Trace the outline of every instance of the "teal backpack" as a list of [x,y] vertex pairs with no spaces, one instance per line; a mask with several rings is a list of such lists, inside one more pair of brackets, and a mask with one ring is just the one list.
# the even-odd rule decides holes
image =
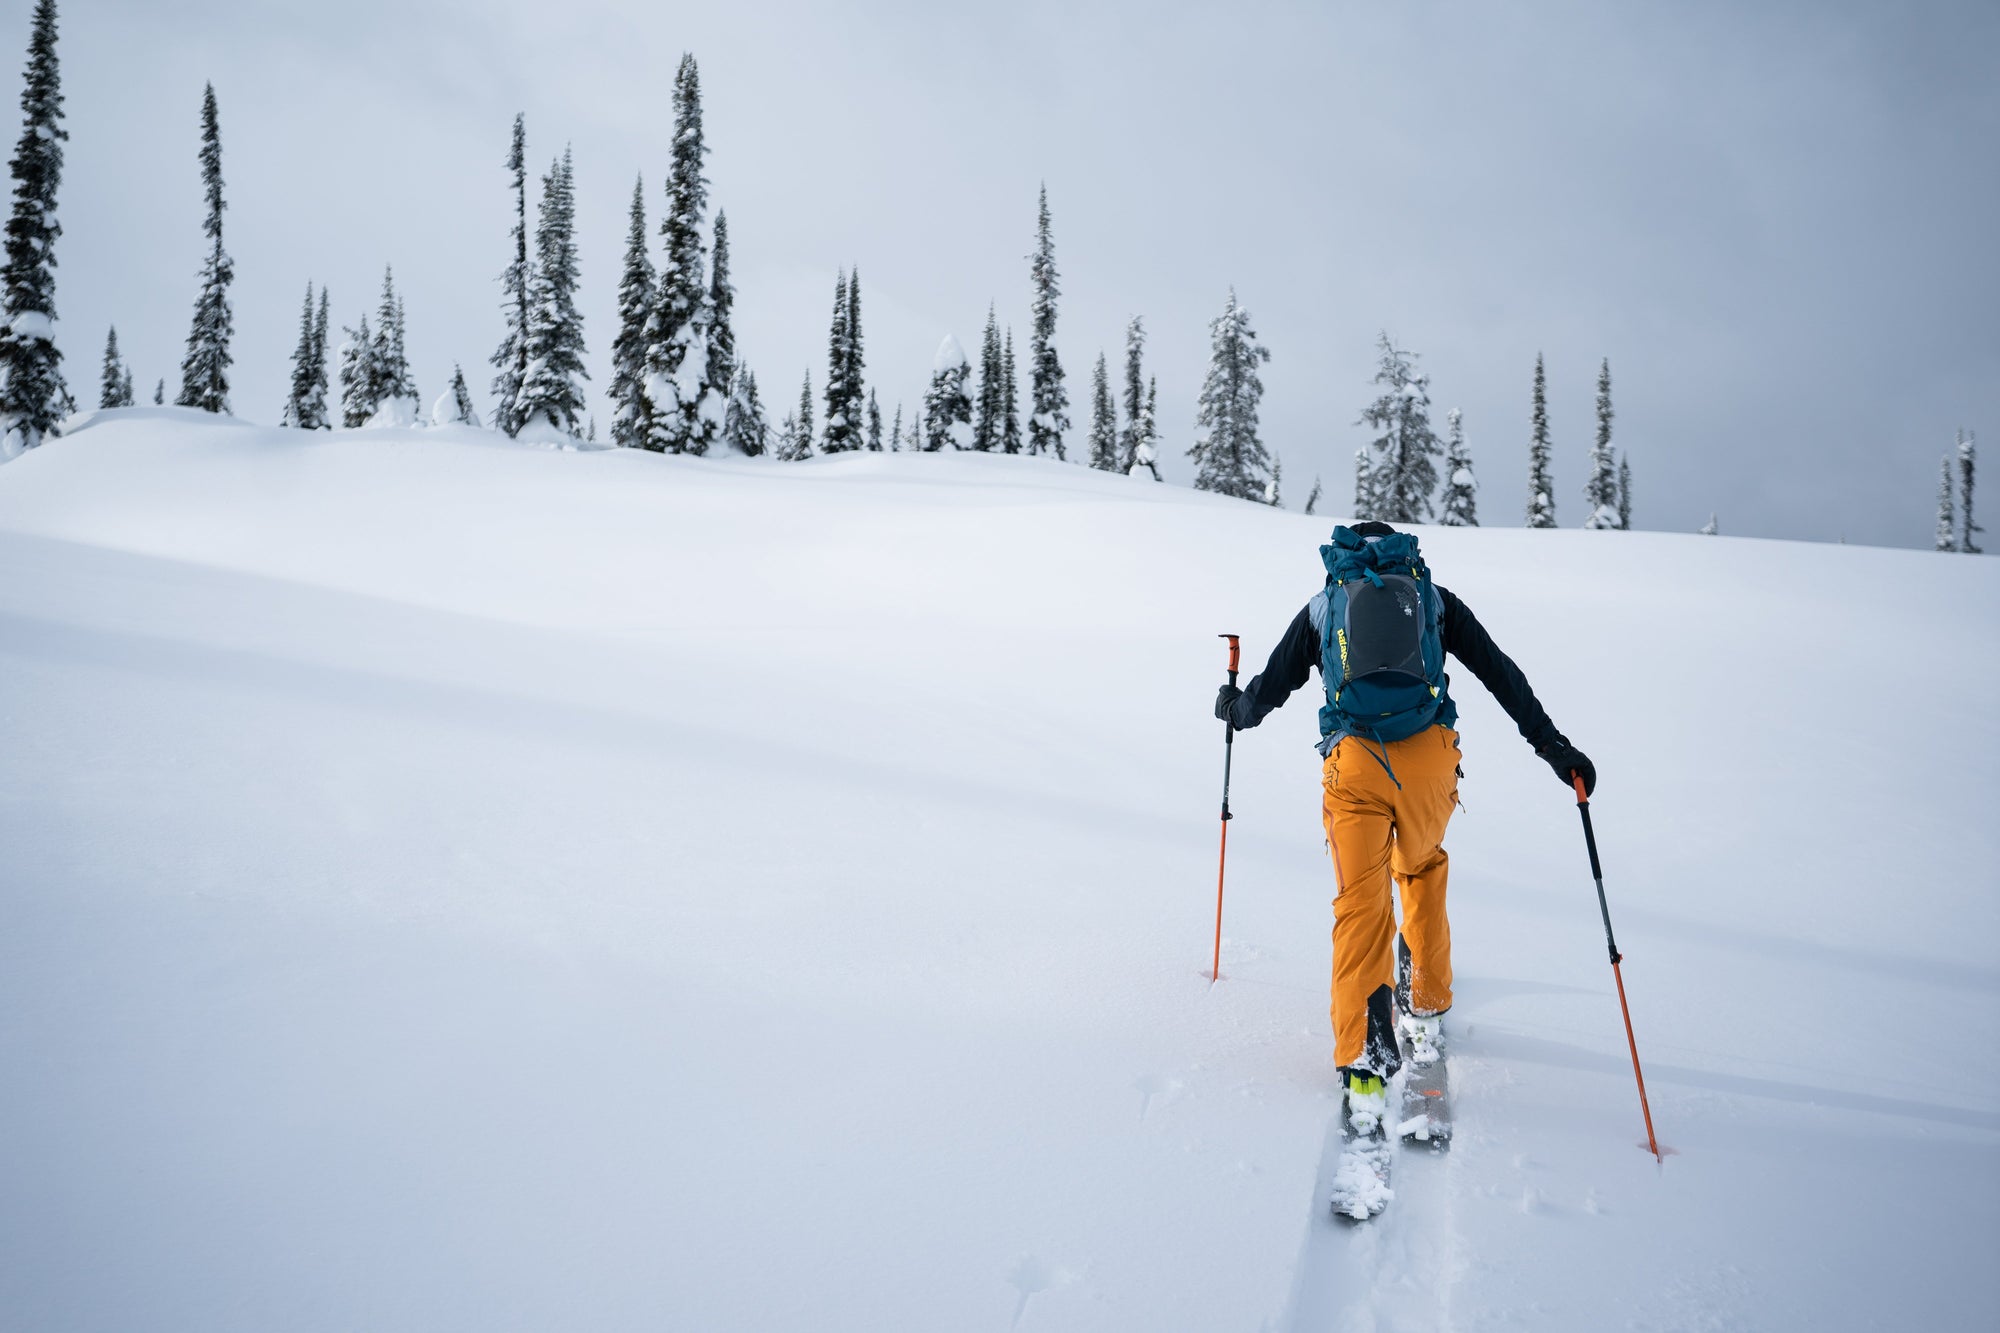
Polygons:
[[1401,532],[1370,540],[1340,525],[1320,550],[1327,573],[1321,629],[1321,673],[1328,697],[1319,717],[1323,739],[1352,734],[1380,743],[1407,739],[1435,724],[1455,725],[1457,715],[1446,688],[1442,634],[1443,603],[1413,535]]

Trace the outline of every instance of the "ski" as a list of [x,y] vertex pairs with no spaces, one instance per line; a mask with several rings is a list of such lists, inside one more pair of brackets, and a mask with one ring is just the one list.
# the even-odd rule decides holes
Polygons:
[[1395,1006],[1398,1014],[1397,1037],[1403,1068],[1400,1081],[1398,1137],[1428,1144],[1433,1152],[1448,1151],[1452,1133],[1450,1089],[1441,1024],[1433,1025],[1424,1040],[1419,1042],[1407,1016],[1411,1007],[1411,955],[1400,933],[1396,938]]
[[1453,1128],[1448,1069],[1443,1049],[1436,1048],[1429,1052],[1429,1059],[1422,1062],[1405,1033],[1400,1042],[1405,1066],[1401,1081],[1399,1137],[1428,1145],[1434,1153],[1449,1150]]
[[1351,1223],[1365,1221],[1381,1214],[1393,1197],[1390,1179],[1396,1144],[1386,1124],[1379,1124],[1366,1131],[1355,1128],[1343,1107],[1341,1154],[1331,1192],[1331,1210],[1336,1218]]

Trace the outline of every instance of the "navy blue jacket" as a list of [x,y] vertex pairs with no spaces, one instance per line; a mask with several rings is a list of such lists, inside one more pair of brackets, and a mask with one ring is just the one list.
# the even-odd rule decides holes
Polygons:
[[[1446,652],[1463,663],[1500,703],[1529,744],[1538,751],[1560,735],[1519,668],[1498,646],[1463,601],[1441,585],[1437,587],[1445,607],[1440,633]],[[1310,601],[1296,616],[1273,651],[1263,672],[1254,677],[1234,706],[1231,724],[1241,731],[1253,727],[1309,681],[1312,672],[1321,666],[1321,637],[1313,622]]]

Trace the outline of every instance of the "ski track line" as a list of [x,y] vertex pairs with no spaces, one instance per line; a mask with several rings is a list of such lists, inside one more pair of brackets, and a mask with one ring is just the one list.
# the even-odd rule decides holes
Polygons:
[[1394,1199],[1380,1216],[1359,1224],[1333,1218],[1328,1201],[1342,1148],[1337,1109],[1328,1124],[1286,1314],[1280,1326],[1290,1333],[1447,1333],[1454,1328],[1454,1293],[1466,1270],[1458,1225],[1456,1191],[1459,1174],[1456,1151],[1440,1154],[1405,1143],[1399,1151],[1392,1178]]

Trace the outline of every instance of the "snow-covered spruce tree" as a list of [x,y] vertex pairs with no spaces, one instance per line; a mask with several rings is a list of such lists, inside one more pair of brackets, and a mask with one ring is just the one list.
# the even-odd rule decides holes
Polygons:
[[318,307],[312,326],[312,372],[308,394],[303,404],[303,426],[308,429],[323,430],[331,429],[329,406],[329,392],[328,341],[330,325],[330,300],[327,289],[321,286]]
[[1374,470],[1367,449],[1364,445],[1356,452],[1353,512],[1357,519],[1366,520],[1374,517],[1376,509],[1373,493]]
[[1120,439],[1118,469],[1127,473],[1131,471],[1138,447],[1144,406],[1144,382],[1142,360],[1145,335],[1140,317],[1135,315],[1129,322],[1126,333],[1126,349],[1124,383],[1124,404],[1126,425]]
[[1157,466],[1157,441],[1159,437],[1156,421],[1156,378],[1149,378],[1141,428],[1136,438],[1132,461],[1127,469],[1128,475],[1136,476],[1143,469],[1157,482],[1163,480]]
[[1281,483],[1282,459],[1274,457],[1270,477],[1266,485],[1263,497],[1265,503],[1276,508],[1282,508]]
[[339,381],[341,386],[342,424],[348,430],[366,425],[378,406],[375,396],[378,380],[374,367],[374,343],[364,314],[357,328],[344,328],[345,339],[340,349]]
[[[734,290],[729,274],[728,232],[725,213],[719,209],[714,223],[709,292],[709,323],[708,382],[725,402],[724,425],[726,429],[727,401],[735,378],[736,349],[733,331]],[[854,315],[858,327],[858,290]]]
[[1719,529],[1716,514],[1712,512],[1707,523],[1699,531],[1699,535],[1713,536],[1718,535]]
[[281,413],[280,426],[291,428],[316,429],[316,424],[311,420],[309,404],[312,396],[315,367],[315,310],[313,285],[309,282],[305,292],[298,342],[295,347],[289,392]]
[[59,423],[73,405],[60,368],[61,355],[54,339],[54,244],[63,232],[55,214],[65,142],[54,0],[37,0],[32,17],[22,96],[23,128],[10,164],[14,198],[5,230],[5,263],[0,275],[0,461],[38,446],[45,437],[59,432]]
[[1322,485],[1320,477],[1316,474],[1303,511],[1304,515],[1311,516],[1315,514],[1317,505],[1322,495]]
[[1001,449],[1004,424],[1004,369],[1001,337],[993,305],[989,303],[989,314],[982,336],[979,385],[975,405],[971,444],[974,451],[991,452]]
[[770,448],[770,429],[757,389],[754,373],[746,362],[738,359],[731,385],[721,443],[727,450],[746,457],[760,457]]
[[228,367],[234,362],[229,350],[233,329],[233,317],[228,298],[228,287],[233,279],[233,263],[223,248],[223,188],[218,111],[212,83],[205,87],[202,117],[202,147],[200,155],[207,208],[204,230],[212,245],[202,269],[202,284],[197,299],[183,367],[183,384],[177,405],[223,414],[229,414]]
[[1957,523],[1954,505],[1952,456],[1946,455],[1941,461],[1941,480],[1938,498],[1938,508],[1934,539],[1934,550],[1941,552],[1955,552],[1959,549]]
[[1062,437],[1070,424],[1067,414],[1068,401],[1063,372],[1053,341],[1057,321],[1058,275],[1055,263],[1046,185],[1042,184],[1039,201],[1036,248],[1031,258],[1032,318],[1031,355],[1031,413],[1028,424],[1027,453],[1038,455],[1051,452],[1059,461],[1066,458]]
[[614,409],[611,427],[612,442],[620,447],[639,447],[645,435],[646,401],[642,386],[645,372],[647,327],[653,294],[654,271],[648,249],[643,200],[643,178],[636,180],[629,216],[627,244],[618,293],[618,331],[612,343],[612,375],[608,391]]
[[165,400],[164,391],[164,379],[163,377],[156,381],[156,388],[153,400],[154,405],[164,405]]
[[1629,455],[1621,455],[1618,471],[1617,485],[1618,501],[1618,526],[1620,530],[1630,530],[1632,500]]
[[828,373],[823,394],[825,410],[824,431],[820,448],[826,453],[844,452],[856,447],[857,425],[846,397],[848,386],[849,342],[852,332],[849,316],[850,290],[844,268],[837,275],[828,340]]
[[370,392],[376,408],[367,423],[384,427],[415,424],[420,407],[417,390],[407,360],[403,305],[394,289],[392,269],[386,267],[369,369],[373,378]]
[[1618,508],[1616,458],[1612,443],[1612,407],[1610,391],[1610,377],[1607,358],[1601,364],[1596,405],[1597,424],[1595,441],[1590,456],[1590,468],[1584,495],[1591,511],[1583,527],[1592,530],[1615,530],[1618,526]]
[[648,333],[647,372],[644,385],[648,400],[647,448],[672,453],[703,454],[719,431],[724,413],[719,388],[707,381],[711,314],[702,231],[708,183],[702,173],[705,154],[698,70],[691,53],[683,56],[674,81],[675,128],[665,207],[660,229],[665,245]]
[[1464,438],[1461,410],[1454,408],[1448,412],[1448,439],[1445,463],[1445,483],[1440,505],[1439,523],[1449,526],[1478,526],[1476,507],[1477,484]]
[[1096,470],[1117,471],[1119,462],[1119,445],[1115,404],[1111,390],[1106,357],[1101,351],[1093,372],[1092,415],[1090,434],[1090,466]]
[[1958,515],[1959,527],[1958,549],[1963,553],[1980,554],[1984,551],[1976,539],[1984,530],[1974,519],[1974,489],[1976,462],[1976,447],[1974,433],[1962,430],[1959,434],[1957,444],[1959,495]]
[[867,418],[868,424],[867,447],[869,451],[880,452],[884,449],[881,414],[877,400],[875,390],[871,387],[868,397]]
[[1248,311],[1239,305],[1232,287],[1223,313],[1211,322],[1211,359],[1198,400],[1196,441],[1187,453],[1196,466],[1195,488],[1252,500],[1261,499],[1268,480],[1269,459],[1258,433],[1258,411],[1263,389],[1256,367],[1270,359],[1269,350],[1257,342]]
[[863,334],[861,319],[861,292],[857,267],[849,271],[849,285],[847,303],[847,332],[845,342],[846,357],[843,370],[845,380],[844,405],[849,424],[849,449],[861,449],[865,446],[864,428],[865,399]]
[[1373,381],[1382,392],[1362,413],[1360,421],[1378,432],[1369,444],[1370,489],[1375,511],[1371,516],[1395,525],[1428,522],[1433,512],[1433,497],[1438,485],[1438,461],[1444,450],[1429,421],[1428,376],[1416,370],[1417,354],[1396,346],[1385,330],[1378,338],[1378,369]]
[[930,387],[925,399],[922,449],[934,452],[947,448],[964,449],[968,446],[973,407],[967,389],[970,367],[962,347],[953,335],[947,334],[935,356]]
[[534,270],[530,280],[526,370],[517,404],[518,429],[545,443],[565,443],[579,436],[585,401],[580,381],[587,378],[582,320],[575,301],[580,272],[574,235],[574,196],[572,156],[568,148],[545,177],[537,225]]
[[461,367],[455,363],[453,379],[434,405],[432,415],[433,423],[437,425],[464,425],[479,428],[481,421]]
[[99,408],[113,409],[132,405],[130,371],[123,366],[118,347],[115,326],[111,326],[108,333],[101,373]]
[[1534,528],[1552,528],[1556,525],[1552,481],[1550,473],[1550,447],[1545,376],[1542,354],[1537,354],[1533,385],[1532,428],[1530,454],[1529,499],[1527,509],[1527,526]]
[[814,433],[813,404],[809,371],[803,379],[800,397],[796,411],[787,416],[778,434],[774,456],[780,461],[803,461],[814,454]]
[[497,372],[491,388],[495,399],[494,426],[510,436],[517,433],[521,423],[516,413],[522,382],[526,372],[528,297],[530,269],[526,215],[526,173],[524,113],[516,113],[507,165],[516,197],[516,213],[513,230],[514,253],[501,278],[506,333],[490,359]]
[[888,445],[889,452],[899,452],[903,450],[903,430],[902,426],[903,410],[900,402],[896,407]]
[[1001,452],[1012,455],[1021,453],[1024,446],[1016,374],[1016,362],[1010,325],[1005,334],[1002,359],[1002,393],[1003,411],[1001,435]]

